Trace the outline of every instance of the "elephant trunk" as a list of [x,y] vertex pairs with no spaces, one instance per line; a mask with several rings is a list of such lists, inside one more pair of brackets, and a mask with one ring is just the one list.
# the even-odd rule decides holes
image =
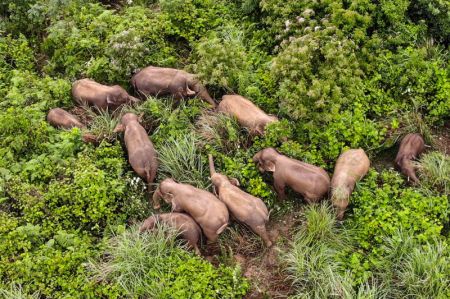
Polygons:
[[209,94],[206,88],[196,80],[195,80],[193,84],[192,88],[196,93],[197,91],[197,96],[203,100],[209,103],[214,107],[212,108],[216,108],[216,103],[212,97]]
[[152,196],[153,202],[153,208],[156,210],[160,209],[160,197],[162,196],[159,185],[158,187],[154,193],[153,194],[153,198]]
[[213,158],[211,154],[209,154],[208,157],[209,161],[209,165],[210,171],[211,176],[217,172],[215,170]]

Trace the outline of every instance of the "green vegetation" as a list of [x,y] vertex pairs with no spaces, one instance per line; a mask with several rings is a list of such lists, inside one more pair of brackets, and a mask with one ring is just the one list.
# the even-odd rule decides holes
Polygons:
[[[280,261],[288,277],[286,283],[295,282],[288,293],[299,298],[449,298],[450,162],[448,154],[437,151],[434,140],[438,128],[448,129],[450,110],[450,68],[449,63],[450,3],[442,0],[282,0],[121,0],[107,1],[85,0],[7,0],[0,3],[0,298],[242,298],[252,286],[230,257],[219,256],[222,265],[216,266],[186,250],[166,228],[140,236],[133,226],[154,212],[149,205],[145,185],[128,164],[120,135],[113,132],[121,113],[131,111],[137,113],[161,157],[157,180],[169,177],[204,188],[210,188],[207,154],[213,153],[217,170],[240,181],[242,189],[263,199],[275,216],[293,212],[305,220],[293,235],[279,243]],[[250,99],[265,111],[278,116],[282,121],[269,125],[264,136],[252,137],[232,118],[205,110],[207,105],[198,99],[177,102],[170,98],[149,98],[141,104],[112,113],[78,109],[93,135],[98,136],[99,145],[83,143],[80,129],[57,130],[44,120],[49,109],[59,107],[72,110],[71,87],[74,80],[87,77],[107,85],[119,84],[134,94],[128,80],[139,69],[149,65],[181,68],[197,74],[217,101],[226,93],[237,93]],[[321,166],[331,174],[337,157],[344,149],[361,147],[374,159],[393,148],[399,137],[409,132],[420,132],[432,148],[416,162],[420,184],[411,187],[401,175],[391,170],[373,170],[356,186],[345,221],[337,224],[327,204],[309,207],[301,213],[293,203],[302,201],[291,192],[287,203],[276,200],[269,175],[261,175],[251,157],[264,147],[274,147],[287,156]],[[238,238],[241,233],[228,230],[221,238]],[[239,240],[225,240],[230,244],[239,244]]]

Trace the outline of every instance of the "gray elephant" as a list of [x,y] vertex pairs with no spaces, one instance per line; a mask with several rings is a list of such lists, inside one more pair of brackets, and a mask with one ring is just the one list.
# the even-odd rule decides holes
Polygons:
[[203,231],[209,242],[215,242],[220,234],[228,227],[229,215],[226,205],[210,192],[196,188],[190,185],[175,182],[173,179],[168,178],[162,181],[153,196],[154,208],[158,209],[160,208],[159,199],[163,198],[165,202],[171,204],[172,208],[172,212],[186,212],[199,224]]
[[179,232],[181,237],[186,240],[189,247],[193,249],[196,253],[200,255],[200,251],[198,247],[198,242],[201,238],[202,232],[200,228],[196,222],[188,215],[183,213],[166,213],[162,214],[156,214],[151,216],[144,221],[140,228],[140,233],[153,229],[158,223],[162,223],[173,228]]
[[413,134],[408,134],[402,139],[398,153],[395,159],[395,165],[409,180],[410,178],[413,182],[418,184],[419,180],[416,175],[416,168],[413,163],[413,160],[418,158],[425,150],[425,144],[424,140],[420,134],[415,133]]
[[123,88],[118,85],[111,86],[103,85],[92,80],[88,79],[82,79],[75,82],[72,87],[72,94],[75,101],[80,105],[86,104],[102,110],[116,110],[120,106],[124,104],[133,104],[140,101],[136,98],[129,95]]
[[145,96],[172,96],[176,99],[182,99],[196,96],[209,103],[215,108],[216,104],[209,94],[207,90],[198,80],[195,75],[178,69],[149,66],[141,70],[132,77],[131,82],[137,92]]
[[331,182],[331,197],[333,205],[336,209],[337,213],[337,219],[342,220],[346,209],[349,203],[349,200],[357,181],[363,178],[368,172],[370,165],[370,161],[363,149],[351,149],[342,153],[337,160]]
[[129,162],[133,169],[139,176],[145,180],[148,185],[148,190],[149,194],[153,190],[152,185],[156,176],[157,171],[159,164],[156,151],[145,130],[139,122],[138,116],[132,113],[127,113],[122,116],[121,123],[115,128],[114,132],[120,132],[124,131],[124,136],[125,144],[127,149]]
[[328,193],[330,186],[330,179],[326,171],[319,167],[287,157],[279,153],[273,148],[266,148],[254,155],[253,160],[257,164],[260,171],[263,172],[268,171],[273,172],[274,182],[274,186],[279,198],[282,199],[286,198],[285,191],[285,187],[287,186],[291,187],[294,191],[302,195],[307,202],[308,203],[316,203]]
[[235,117],[238,121],[240,125],[248,129],[251,135],[263,135],[266,126],[270,123],[278,121],[278,118],[275,116],[267,114],[249,100],[239,95],[225,95],[222,99],[218,106],[218,111],[229,115]]
[[268,235],[266,228],[266,224],[269,219],[269,213],[266,206],[262,200],[252,195],[245,192],[239,188],[239,182],[235,179],[230,179],[226,176],[215,171],[213,157],[209,154],[209,162],[211,177],[211,179],[220,200],[224,202],[232,216],[239,221],[249,226],[252,230],[254,232],[262,238],[268,248],[272,245],[272,243]]
[[[84,131],[88,128],[74,115],[60,108],[53,108],[48,112],[47,117],[47,121],[53,126],[58,128],[67,129],[71,129],[76,127]],[[83,141],[89,143],[97,143],[97,137],[89,133],[83,132],[82,137]]]

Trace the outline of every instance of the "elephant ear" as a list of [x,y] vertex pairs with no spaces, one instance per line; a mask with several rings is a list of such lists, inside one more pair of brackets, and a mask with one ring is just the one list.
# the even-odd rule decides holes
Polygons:
[[265,124],[261,123],[257,125],[255,129],[255,132],[259,135],[263,135],[264,133],[265,128]]
[[274,172],[275,170],[275,163],[271,161],[267,161],[266,163],[265,161],[265,168],[267,171]]
[[232,185],[236,186],[240,186],[240,185],[239,181],[235,178],[230,178],[229,180]]

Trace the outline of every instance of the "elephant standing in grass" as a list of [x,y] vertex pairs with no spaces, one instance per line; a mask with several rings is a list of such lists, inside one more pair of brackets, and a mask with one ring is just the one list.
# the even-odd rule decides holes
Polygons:
[[411,179],[415,183],[420,182],[416,175],[416,168],[413,163],[413,160],[417,158],[422,154],[425,149],[425,145],[424,140],[420,134],[414,133],[416,134],[408,134],[402,139],[398,153],[395,159],[395,165],[403,174],[407,176],[408,180]]
[[178,69],[149,66],[141,70],[132,77],[131,82],[137,92],[145,96],[172,96],[176,99],[182,99],[196,96],[209,103],[215,108],[216,104],[209,94],[207,90],[198,80],[195,75]]
[[322,168],[287,157],[279,153],[273,148],[266,148],[254,155],[253,160],[257,164],[260,171],[263,172],[268,171],[273,172],[274,182],[274,186],[279,198],[282,199],[286,198],[285,187],[287,186],[291,187],[294,191],[302,195],[308,204],[317,202],[328,193],[330,186],[330,179],[326,171]]
[[269,219],[269,213],[266,206],[262,200],[254,196],[243,191],[238,187],[239,183],[236,179],[230,179],[226,176],[215,171],[213,157],[209,154],[209,163],[212,182],[218,194],[219,199],[224,202],[232,216],[241,222],[247,225],[257,234],[263,239],[267,247],[271,247],[272,243],[268,235],[266,228],[266,224]]
[[363,178],[368,172],[370,165],[370,161],[363,149],[351,149],[342,153],[339,157],[336,163],[334,173],[331,182],[331,197],[333,205],[336,209],[338,220],[342,220],[346,209],[349,203],[349,199],[357,181]]
[[165,202],[171,204],[172,208],[172,212],[186,212],[200,225],[209,242],[215,242],[220,234],[228,227],[229,215],[226,205],[210,192],[196,188],[190,185],[175,182],[173,179],[168,178],[162,181],[153,196],[154,208],[158,209],[160,208],[159,199],[163,198]]
[[175,229],[179,232],[181,237],[186,240],[189,247],[193,249],[196,253],[200,255],[200,251],[198,247],[198,241],[200,240],[202,232],[200,228],[196,222],[188,215],[183,213],[165,213],[163,214],[156,214],[151,216],[144,221],[140,228],[140,233],[144,232],[148,230],[152,230],[158,223],[162,223],[171,227]]
[[114,132],[119,132],[124,131],[124,137],[125,143],[128,153],[129,162],[136,173],[142,178],[143,178],[148,185],[148,190],[149,194],[153,190],[152,185],[156,176],[157,171],[159,164],[156,151],[145,130],[139,122],[138,116],[132,113],[127,113],[122,116],[121,123],[115,128]]
[[130,96],[120,85],[109,86],[101,84],[89,79],[82,79],[75,82],[72,87],[72,95],[76,102],[80,105],[86,104],[102,110],[116,110],[120,106],[124,104],[131,104],[139,102],[137,98]]

